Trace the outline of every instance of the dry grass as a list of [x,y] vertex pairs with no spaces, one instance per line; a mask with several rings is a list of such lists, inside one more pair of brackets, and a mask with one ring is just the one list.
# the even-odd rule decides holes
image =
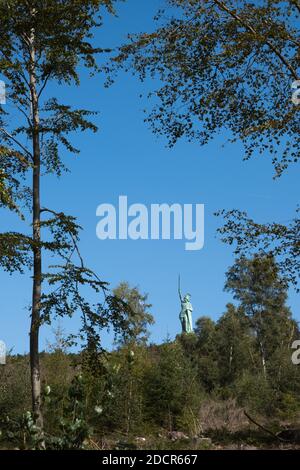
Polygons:
[[221,430],[225,429],[229,432],[233,433],[244,429],[250,424],[245,416],[243,409],[237,405],[235,399],[229,399],[225,401],[206,400],[202,404],[199,411],[199,419],[203,434],[209,430]]

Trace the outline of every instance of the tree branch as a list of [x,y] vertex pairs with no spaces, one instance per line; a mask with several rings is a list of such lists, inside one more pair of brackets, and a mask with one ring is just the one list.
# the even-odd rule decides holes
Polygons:
[[[73,243],[73,249],[71,253],[71,257],[75,250],[77,254],[80,261],[81,267],[82,269],[86,269],[85,266],[82,256],[79,249],[77,241],[71,232],[69,230],[69,234]],[[62,216],[66,215],[61,212],[59,213],[51,209],[45,208],[41,208],[40,212],[43,213],[43,212],[47,212],[53,215],[58,218],[62,218]],[[97,274],[93,271],[92,273],[96,280],[101,284],[101,288],[106,302],[107,296],[105,287],[104,287],[103,283]]]
[[[257,32],[248,22],[241,18],[238,14],[231,10],[221,1],[217,0],[212,0],[220,9],[228,14],[237,21],[255,36],[259,36]],[[268,40],[264,41],[274,53],[288,69],[295,80],[299,80],[300,76],[298,75],[296,71],[289,62],[277,48],[273,44],[273,43]]]
[[263,426],[257,422],[245,411],[244,412],[245,416],[249,419],[248,420],[267,433],[277,439],[281,441],[282,442],[287,442],[287,441],[274,433]]
[[31,128],[32,130],[33,125],[32,127],[32,123],[29,118],[25,111],[19,106],[17,106],[17,109],[23,114],[26,119],[29,126],[29,128]]
[[40,90],[38,94],[38,99],[39,99],[43,91],[46,86],[49,79],[51,75],[51,72],[49,72],[46,77],[43,84],[40,89]]
[[[22,78],[26,84],[29,89],[30,87],[28,80],[27,80],[25,75],[22,72],[14,70],[14,72]],[[0,51],[3,55],[7,61],[8,61],[12,64],[10,57],[2,50],[0,50]]]
[[300,13],[300,5],[298,1],[296,0],[291,0],[291,4],[296,8],[299,13]]
[[[31,160],[33,158],[31,153],[13,136],[3,128],[0,128],[0,131],[4,133],[7,137],[18,145],[28,156],[30,156]],[[30,165],[29,161],[28,164],[29,165]]]
[[[73,243],[74,248],[77,254],[80,261],[81,267],[84,268],[84,262],[82,257],[76,240],[70,230],[69,233],[71,239]],[[57,218],[61,218],[66,215],[65,214],[61,212],[59,213],[47,208],[43,208],[39,211],[42,213],[43,212],[47,212],[53,215]]]

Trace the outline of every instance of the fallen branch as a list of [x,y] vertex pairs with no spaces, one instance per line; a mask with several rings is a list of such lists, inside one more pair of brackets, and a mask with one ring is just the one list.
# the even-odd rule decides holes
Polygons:
[[282,442],[290,442],[280,437],[276,434],[271,431],[263,426],[257,422],[250,416],[249,415],[245,410],[244,412],[245,416],[249,419],[248,420],[267,433],[277,439]]

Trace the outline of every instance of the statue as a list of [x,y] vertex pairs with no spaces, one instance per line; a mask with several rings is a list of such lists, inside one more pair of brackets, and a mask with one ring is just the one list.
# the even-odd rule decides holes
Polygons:
[[180,285],[180,275],[179,277],[178,288],[179,296],[181,304],[181,311],[179,317],[182,327],[182,332],[185,333],[193,333],[192,318],[192,313],[193,309],[192,305],[190,301],[191,295],[187,294],[183,297],[182,297]]

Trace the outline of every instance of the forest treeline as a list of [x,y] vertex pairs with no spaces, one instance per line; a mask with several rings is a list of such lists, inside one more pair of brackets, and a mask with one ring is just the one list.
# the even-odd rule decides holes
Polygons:
[[[180,334],[173,340],[167,337],[161,345],[149,344],[149,327],[154,321],[146,295],[124,282],[114,290],[114,294],[131,307],[128,317],[131,335],[116,335],[114,350],[90,355],[88,349],[75,354],[68,351],[68,342],[60,329],[56,333],[56,341],[41,356],[43,395],[46,443],[51,448],[79,448],[91,441],[113,446],[118,442],[146,445],[148,438],[164,442],[164,438],[197,439],[225,432],[234,440],[234,434],[250,427],[244,411],[276,428],[283,423],[297,422],[300,410],[300,368],[292,362],[292,344],[299,336],[298,327],[287,305],[287,287],[278,273],[278,268],[273,258],[256,256],[250,259],[240,257],[228,272],[225,288],[233,293],[236,303],[228,303],[224,312],[215,322],[208,316],[200,316],[195,323],[194,334]],[[2,418],[2,434],[4,442],[11,441],[17,445],[34,446],[35,427],[31,421],[29,356],[13,355],[8,358],[7,366],[1,368],[0,395],[0,414]]]

